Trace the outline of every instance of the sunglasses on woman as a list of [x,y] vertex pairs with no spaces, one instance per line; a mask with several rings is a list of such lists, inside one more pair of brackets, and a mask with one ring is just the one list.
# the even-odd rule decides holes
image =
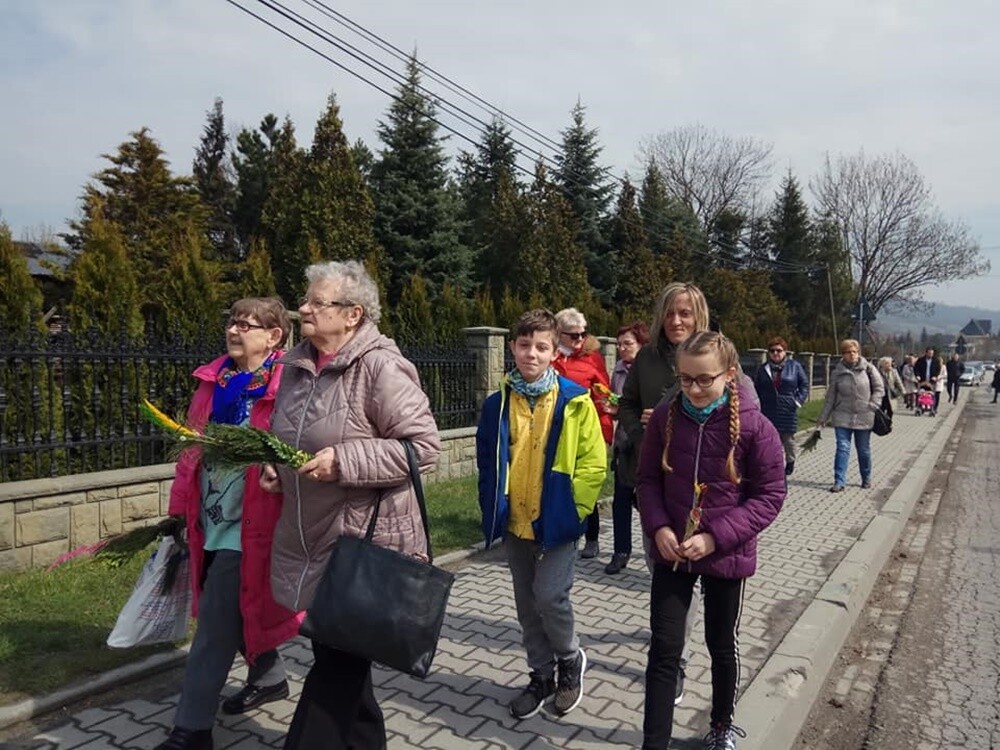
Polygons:
[[584,339],[587,335],[587,331],[579,332],[567,332],[563,331],[562,335],[566,336],[574,341]]

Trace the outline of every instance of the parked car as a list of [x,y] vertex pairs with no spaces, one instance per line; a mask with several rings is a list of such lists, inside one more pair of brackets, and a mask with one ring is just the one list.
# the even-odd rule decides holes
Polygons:
[[984,371],[981,362],[966,362],[965,369],[959,379],[960,385],[971,386],[979,385],[982,381]]

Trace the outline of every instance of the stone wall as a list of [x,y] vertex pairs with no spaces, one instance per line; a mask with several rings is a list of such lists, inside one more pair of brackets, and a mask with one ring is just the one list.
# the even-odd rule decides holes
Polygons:
[[[147,467],[99,472],[56,478],[11,482],[0,485],[0,571],[13,571],[46,566],[67,551],[140,526],[154,524],[167,515],[170,488],[174,474],[173,463]],[[442,450],[436,470],[425,477],[426,483],[475,475],[475,427],[442,431]]]

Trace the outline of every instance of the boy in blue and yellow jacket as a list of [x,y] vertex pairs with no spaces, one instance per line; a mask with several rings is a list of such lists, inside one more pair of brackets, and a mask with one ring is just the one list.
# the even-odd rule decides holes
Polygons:
[[547,310],[535,309],[520,316],[511,345],[516,367],[504,380],[499,391],[485,399],[477,433],[477,461],[479,473],[479,495],[486,544],[504,538],[530,674],[529,684],[508,706],[513,717],[523,719],[535,714],[550,700],[560,716],[576,708],[582,698],[586,657],[575,631],[570,592],[573,583],[577,541],[585,529],[585,519],[592,512],[606,474],[607,456],[598,415],[587,390],[558,375],[550,365],[556,353],[558,331],[555,316]]

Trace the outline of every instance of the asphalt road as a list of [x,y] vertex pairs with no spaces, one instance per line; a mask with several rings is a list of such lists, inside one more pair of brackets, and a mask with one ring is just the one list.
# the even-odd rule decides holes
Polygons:
[[936,750],[940,748],[1000,748],[1000,475],[1000,405],[990,404],[991,389],[963,389],[959,398],[971,399],[892,557],[838,659],[795,746],[797,750]]

